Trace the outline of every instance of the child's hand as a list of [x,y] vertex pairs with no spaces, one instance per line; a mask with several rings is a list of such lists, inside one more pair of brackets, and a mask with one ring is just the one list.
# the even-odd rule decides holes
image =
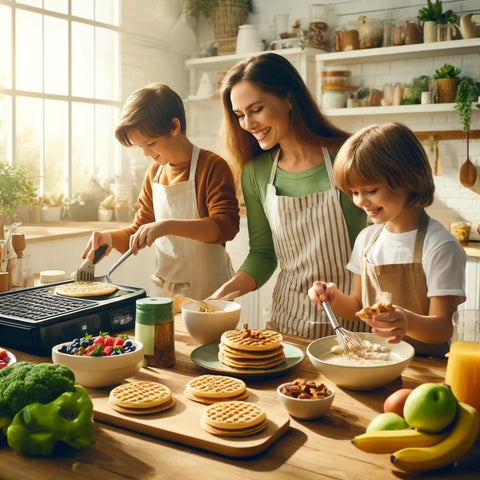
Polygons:
[[322,281],[316,281],[308,291],[308,295],[312,302],[316,304],[319,310],[323,309],[321,303],[327,301],[331,302],[335,296],[335,295],[338,290],[335,284],[331,283],[327,283]]
[[361,318],[372,327],[372,333],[376,334],[387,339],[387,343],[399,343],[407,332],[408,326],[408,321],[405,312],[402,308],[395,306],[395,309],[391,312],[380,313],[369,317]]

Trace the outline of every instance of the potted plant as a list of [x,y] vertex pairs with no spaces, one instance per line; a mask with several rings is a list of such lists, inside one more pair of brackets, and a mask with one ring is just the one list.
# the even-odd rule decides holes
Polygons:
[[207,18],[211,19],[214,36],[217,44],[218,55],[235,53],[236,47],[236,39],[239,26],[244,23],[249,11],[253,10],[251,0],[186,0],[186,4],[187,12],[192,15],[197,16],[202,14]]
[[450,64],[445,64],[444,66],[436,70],[434,74],[434,79],[436,80],[437,90],[437,103],[451,103],[455,102],[456,93],[459,82],[459,77],[461,70]]
[[107,222],[112,220],[114,211],[115,196],[112,193],[99,203],[98,210],[98,220],[101,221]]
[[[462,122],[463,131],[466,133],[467,151],[467,156],[466,160],[462,165],[460,169],[460,180],[463,185],[468,188],[472,187],[476,181],[476,168],[470,160],[469,157],[469,142],[471,121],[472,103],[476,101],[480,94],[480,84],[469,77],[463,77],[460,82],[457,89],[455,101],[456,103],[455,107]],[[480,108],[480,104],[476,104],[477,108]]]
[[417,17],[423,25],[424,38],[424,42],[427,43],[436,41],[438,36],[443,39],[440,32],[437,36],[437,28],[445,28],[438,25],[444,25],[447,27],[446,32],[450,34],[455,31],[455,27],[452,26],[457,22],[458,18],[456,14],[454,14],[452,10],[443,11],[442,1],[436,0],[433,4],[431,0],[427,0],[427,6],[420,9]]
[[41,198],[43,203],[42,210],[42,222],[57,222],[61,220],[62,209],[64,196],[61,192],[56,194],[49,194]]
[[17,209],[22,206],[32,207],[37,196],[36,187],[34,187],[31,174],[28,168],[22,165],[14,167],[7,163],[0,162],[0,222],[3,230],[3,224],[9,216],[14,216]]

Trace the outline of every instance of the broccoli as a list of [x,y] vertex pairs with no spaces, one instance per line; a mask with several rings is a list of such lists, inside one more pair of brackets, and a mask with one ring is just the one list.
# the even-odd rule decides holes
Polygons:
[[36,402],[44,404],[50,402],[67,391],[74,391],[75,385],[75,376],[69,368],[63,365],[46,363],[36,364],[28,362],[19,362],[0,371],[0,439],[7,429],[15,415],[26,405]]

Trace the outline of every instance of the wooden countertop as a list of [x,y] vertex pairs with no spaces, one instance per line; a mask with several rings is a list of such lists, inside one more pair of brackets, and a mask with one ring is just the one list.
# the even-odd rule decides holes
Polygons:
[[[383,402],[387,395],[401,387],[413,387],[425,382],[443,382],[447,360],[439,359],[416,358],[399,379],[380,389],[365,392],[349,391],[337,387],[333,406],[327,415],[319,420],[310,422],[291,419],[289,429],[264,453],[252,458],[234,459],[157,439],[97,422],[94,427],[96,442],[94,446],[66,457],[53,459],[23,457],[4,445],[0,450],[0,479],[5,480],[21,479],[28,480],[68,478],[72,479],[169,479],[177,477],[182,480],[201,478],[211,480],[228,478],[232,480],[267,479],[345,479],[374,480],[416,478],[397,470],[391,465],[388,454],[368,454],[357,449],[349,442],[353,436],[363,432],[371,419],[381,411]],[[197,347],[186,331],[181,319],[176,317],[176,362],[174,370],[191,378],[207,372],[190,361],[190,352]],[[478,438],[476,444],[457,466],[444,469],[427,477],[438,479],[478,479],[480,474],[480,443]],[[331,385],[330,381],[319,375],[306,356],[302,363],[282,377],[246,382],[251,388],[273,390],[281,383],[298,377],[319,380]],[[42,362],[48,359],[14,351],[19,360]],[[285,340],[305,350],[309,340],[285,336]]]

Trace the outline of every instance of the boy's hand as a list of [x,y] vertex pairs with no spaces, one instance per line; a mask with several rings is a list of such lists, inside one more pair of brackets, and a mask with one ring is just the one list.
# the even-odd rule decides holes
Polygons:
[[338,290],[334,283],[328,283],[321,281],[316,281],[308,291],[308,294],[311,301],[317,305],[318,309],[323,310],[322,303],[323,302],[327,301],[331,302],[335,296],[335,295]]
[[387,339],[387,343],[398,343],[402,340],[404,335],[406,335],[408,328],[408,322],[406,314],[402,308],[395,306],[394,311],[380,313],[369,316],[361,316],[362,320],[372,327],[372,333],[376,334]]

